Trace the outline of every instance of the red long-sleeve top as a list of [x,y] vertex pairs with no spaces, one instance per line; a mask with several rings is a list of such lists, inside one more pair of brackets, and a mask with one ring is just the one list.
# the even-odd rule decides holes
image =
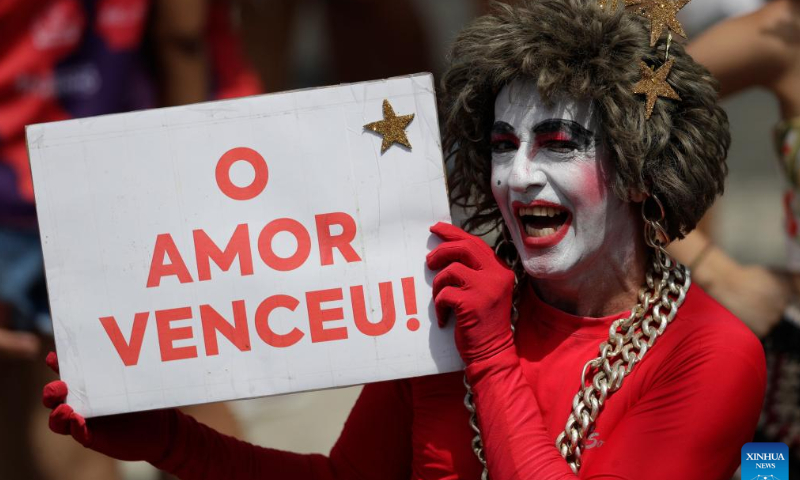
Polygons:
[[[741,446],[753,437],[765,386],[765,362],[761,345],[745,326],[699,288],[692,286],[674,321],[605,405],[586,444],[579,478],[644,480],[671,479],[728,479],[738,466]],[[225,436],[176,413],[171,450],[155,465],[186,479],[309,479],[367,479],[384,480],[480,478],[481,468],[471,448],[472,434],[463,400],[462,372],[366,385],[330,455],[303,455],[262,448]],[[598,345],[607,337],[610,323],[628,313],[602,318],[583,318],[566,314],[539,301],[530,289],[523,296],[515,342],[517,347],[467,367],[466,373],[473,387],[492,480],[523,479],[576,479],[554,444],[565,425],[585,362],[598,355]]]

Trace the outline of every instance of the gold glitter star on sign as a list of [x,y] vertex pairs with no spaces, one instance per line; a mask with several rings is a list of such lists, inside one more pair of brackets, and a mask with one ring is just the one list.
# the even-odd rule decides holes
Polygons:
[[383,99],[383,120],[374,122],[364,125],[364,128],[382,135],[383,139],[380,153],[384,153],[393,143],[397,143],[411,149],[412,147],[406,135],[405,129],[414,117],[414,113],[407,115],[397,116],[388,100]]
[[672,0],[625,0],[626,8],[633,10],[640,15],[650,20],[651,24],[651,30],[650,47],[654,46],[661,35],[665,27],[686,39],[686,35],[676,16],[679,10],[689,3],[690,0],[678,0],[673,2]]
[[640,71],[643,78],[634,85],[632,91],[636,94],[643,94],[647,96],[646,113],[646,118],[649,119],[651,115],[656,101],[659,96],[676,100],[680,100],[679,95],[666,83],[666,79],[675,60],[671,59],[655,71],[644,62],[640,60]]

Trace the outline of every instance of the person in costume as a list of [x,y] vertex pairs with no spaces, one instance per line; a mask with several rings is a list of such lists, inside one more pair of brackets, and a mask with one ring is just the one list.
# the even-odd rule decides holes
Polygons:
[[714,297],[746,323],[763,340],[768,363],[770,380],[757,436],[758,441],[783,442],[791,448],[790,473],[800,472],[800,392],[798,378],[800,370],[800,230],[800,91],[800,52],[797,48],[797,40],[800,36],[800,2],[793,0],[774,0],[752,14],[728,20],[715,26],[689,44],[687,50],[719,80],[721,97],[732,95],[752,87],[764,87],[778,99],[782,119],[774,129],[774,142],[784,179],[784,192],[786,263],[785,268],[772,270],[760,265],[741,265],[716,246],[701,232],[695,232],[671,248],[674,255],[692,267],[694,279]]
[[[330,455],[302,455],[259,447],[218,433],[174,409],[83,419],[64,403],[68,387],[60,381],[45,386],[44,404],[52,409],[51,428],[107,455],[127,460],[145,460],[184,479],[366,479],[451,478],[534,479],[605,478],[629,479],[728,478],[738,466],[741,446],[752,439],[765,387],[765,363],[760,343],[745,326],[691,282],[689,272],[665,253],[666,242],[689,233],[722,189],[729,138],[726,116],[716,103],[715,81],[670,38],[681,29],[674,16],[682,3],[643,1],[626,11],[616,1],[540,0],[498,8],[463,31],[453,46],[452,63],[443,80],[444,146],[452,162],[450,185],[454,203],[468,206],[467,232],[449,224],[436,224],[430,230],[444,241],[427,256],[428,267],[438,271],[432,288],[439,323],[456,322],[455,339],[466,371],[366,385]],[[502,230],[496,250],[476,236],[498,228]]]

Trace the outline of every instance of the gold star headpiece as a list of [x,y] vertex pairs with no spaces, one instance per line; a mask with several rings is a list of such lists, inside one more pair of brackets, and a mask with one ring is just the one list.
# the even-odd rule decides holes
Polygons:
[[[646,95],[646,118],[649,119],[658,98],[666,98],[679,101],[680,97],[667,82],[667,78],[674,63],[674,59],[670,59],[669,54],[673,32],[686,39],[686,35],[675,15],[691,0],[623,0],[626,10],[650,20],[650,46],[655,48],[664,30],[668,30],[663,64],[657,68],[640,60],[641,80],[632,87],[632,93]],[[616,0],[597,0],[601,9],[617,10],[620,2]]]

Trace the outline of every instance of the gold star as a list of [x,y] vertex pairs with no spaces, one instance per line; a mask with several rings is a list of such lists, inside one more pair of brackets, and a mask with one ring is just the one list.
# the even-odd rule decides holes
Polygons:
[[665,27],[686,39],[686,35],[676,16],[679,10],[689,3],[690,0],[678,0],[674,2],[671,0],[625,0],[626,8],[631,9],[640,15],[651,20],[651,30],[650,47],[654,46],[661,35]]
[[397,143],[411,149],[412,147],[406,135],[405,129],[409,123],[413,120],[414,114],[400,116],[396,116],[394,111],[388,100],[384,99],[383,104],[383,120],[370,123],[363,127],[383,136],[381,151],[383,154],[393,143]]
[[675,60],[671,59],[655,71],[644,62],[640,60],[640,71],[643,78],[634,85],[632,91],[636,94],[645,94],[647,97],[647,109],[646,118],[649,119],[651,115],[656,101],[659,96],[676,100],[680,100],[679,95],[666,83],[666,79]]

